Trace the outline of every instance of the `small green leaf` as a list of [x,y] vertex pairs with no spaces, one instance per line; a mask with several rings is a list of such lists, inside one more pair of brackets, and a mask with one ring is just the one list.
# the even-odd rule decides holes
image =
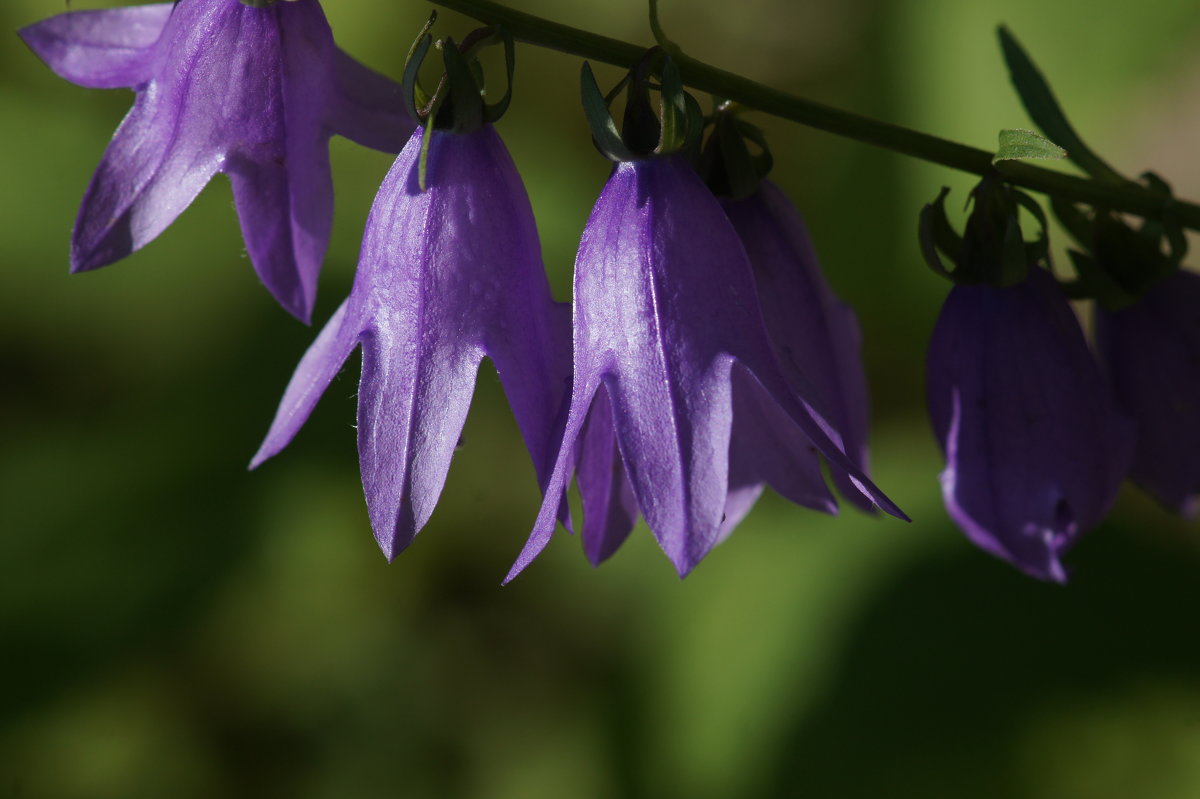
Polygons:
[[1035,132],[1021,129],[1002,129],[999,133],[999,147],[992,160],[993,164],[1007,160],[1030,159],[1065,159],[1068,155],[1067,151]]
[[1126,183],[1126,179],[1087,147],[1071,125],[1058,103],[1047,81],[1029,56],[1006,27],[1002,26],[998,29],[999,39],[1012,82],[1029,116],[1046,136],[1065,147],[1071,158],[1084,172],[1100,180],[1113,183]]

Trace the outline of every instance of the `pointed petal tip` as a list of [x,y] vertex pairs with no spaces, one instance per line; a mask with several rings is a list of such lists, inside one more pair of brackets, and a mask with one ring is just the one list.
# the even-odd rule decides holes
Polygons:
[[310,297],[298,297],[287,295],[268,286],[268,290],[283,309],[290,315],[306,326],[311,327],[315,303],[315,295]]
[[528,564],[528,561],[525,561],[523,557],[519,557],[518,559],[511,568],[501,583],[502,587],[506,586],[514,580],[519,575],[520,575]]
[[376,532],[375,536],[377,544],[384,557],[387,564],[392,564],[395,560],[397,556],[407,546],[398,546],[393,536],[382,536]]
[[103,253],[95,249],[86,248],[73,241],[70,255],[69,268],[69,274],[76,274],[95,270],[108,265],[130,254],[128,251],[122,254]]
[[870,481],[850,475],[850,480],[873,505],[887,514],[903,521],[911,523],[912,519]]
[[696,562],[690,562],[686,560],[681,560],[677,561],[672,558],[672,563],[676,571],[678,578],[682,581],[692,572],[697,564]]

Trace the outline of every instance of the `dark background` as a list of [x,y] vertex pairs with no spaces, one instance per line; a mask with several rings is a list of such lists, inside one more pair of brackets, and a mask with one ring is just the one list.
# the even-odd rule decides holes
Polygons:
[[[1040,585],[972,548],[945,518],[938,495],[939,458],[923,413],[923,350],[946,286],[919,263],[913,232],[918,208],[949,183],[959,208],[970,178],[767,118],[779,180],[807,216],[832,284],[861,314],[874,403],[873,454],[877,481],[916,521],[871,520],[849,508],[835,520],[765,497],[736,534],[681,583],[644,527],[599,571],[564,533],[515,584],[499,588],[539,506],[531,470],[493,372],[485,364],[465,440],[434,518],[411,549],[388,567],[371,537],[357,473],[353,427],[356,357],[289,449],[253,474],[245,471],[291,372],[315,333],[289,318],[257,283],[241,245],[227,181],[220,175],[173,227],[142,251],[100,273],[67,276],[69,230],[86,183],[132,95],[74,88],[43,68],[11,31],[66,8],[49,0],[6,0],[0,17],[0,215],[0,797],[783,797],[1194,797],[1200,795],[1200,562],[1197,532],[1127,488],[1111,518],[1075,549],[1069,588]],[[1029,127],[1008,86],[992,30],[1006,21],[1041,62],[1081,132],[1122,170],[1159,169],[1185,197],[1200,197],[1200,7],[1192,0],[1146,2],[900,0],[663,2],[666,28],[692,54],[792,92],[988,148],[1001,127]],[[574,246],[609,167],[592,149],[576,99],[579,59],[520,46],[515,105],[499,126],[528,184],[556,294],[567,299]],[[349,289],[365,214],[390,158],[334,140],[338,211],[316,316],[321,325]],[[340,44],[393,77],[429,7],[420,3],[326,2]],[[522,8],[614,36],[649,44],[642,3],[521,1]],[[469,23],[447,12],[439,31],[462,35]],[[598,68],[604,86],[619,73]]]

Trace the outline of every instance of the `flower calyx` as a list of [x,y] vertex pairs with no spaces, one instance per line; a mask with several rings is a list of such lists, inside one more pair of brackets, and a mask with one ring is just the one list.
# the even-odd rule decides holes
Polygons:
[[[918,232],[922,253],[927,263],[935,272],[957,284],[970,285],[1014,286],[1024,281],[1031,266],[1050,259],[1046,217],[1038,203],[1029,195],[1005,183],[998,173],[991,172],[971,191],[968,203],[972,209],[961,235],[954,230],[946,214],[944,201],[950,189],[944,186],[937,198],[921,210]],[[1040,224],[1040,235],[1034,241],[1026,242],[1020,229],[1019,212],[1022,207]],[[949,270],[941,258],[944,254],[955,266]]]
[[762,130],[744,120],[739,114],[743,109],[731,101],[717,101],[713,112],[704,122],[712,127],[700,153],[697,170],[712,192],[719,197],[737,200],[744,199],[754,194],[762,180],[766,178],[773,166],[773,158]]
[[1188,244],[1182,228],[1170,215],[1171,188],[1159,176],[1149,172],[1142,176],[1148,188],[1163,195],[1166,209],[1162,218],[1145,218],[1140,225],[1134,226],[1119,214],[1103,208],[1085,209],[1063,200],[1053,199],[1051,205],[1056,217],[1079,246],[1067,250],[1078,277],[1063,286],[1073,299],[1093,299],[1108,311],[1120,310],[1135,303],[1153,287],[1178,271],[1187,252]]
[[[515,53],[513,38],[504,26],[490,26],[473,30],[459,44],[449,37],[435,41],[430,31],[438,18],[433,11],[410,49],[406,59],[402,82],[402,92],[411,116],[426,129],[419,164],[419,180],[422,191],[426,185],[426,170],[430,135],[434,129],[466,134],[497,121],[506,113],[511,101]],[[486,102],[487,90],[483,68],[478,59],[481,49],[494,45],[503,45],[505,58],[506,88],[499,100],[493,103]],[[431,47],[442,51],[444,71],[432,93],[425,90],[420,81],[419,72]]]
[[[583,106],[597,149],[613,162],[631,162],[659,155],[686,152],[695,157],[704,123],[703,114],[697,102],[684,88],[677,64],[659,46],[651,48],[619,83],[606,95],[602,93],[588,63],[584,62],[581,72],[581,94]],[[619,129],[609,108],[623,88],[627,90],[626,101],[621,125]],[[651,100],[650,90],[658,90],[660,98],[657,104]]]

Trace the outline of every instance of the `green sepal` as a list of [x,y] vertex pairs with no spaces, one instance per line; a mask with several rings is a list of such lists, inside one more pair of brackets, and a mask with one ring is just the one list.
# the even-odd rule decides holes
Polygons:
[[1005,61],[1009,70],[1011,80],[1029,116],[1047,137],[1065,149],[1070,159],[1086,173],[1099,180],[1112,183],[1126,183],[1126,179],[1099,157],[1085,144],[1067,119],[1043,75],[1010,31],[1005,26],[999,26],[998,34]]
[[249,7],[258,8],[265,8],[279,1],[277,0],[240,0],[241,3]]
[[934,201],[925,205],[919,214],[918,227],[918,238],[922,254],[928,266],[936,273],[954,282],[958,282],[953,272],[947,269],[939,254],[939,249],[948,254],[961,252],[962,240],[953,230],[946,215],[944,204],[945,199],[950,190],[949,187],[943,187]]
[[483,119],[489,123],[494,123],[506,113],[511,101],[515,68],[515,50],[513,38],[507,28],[499,25],[475,30],[465,38],[460,49],[464,58],[469,64],[473,78],[481,96],[487,97],[486,77],[482,65],[477,58],[478,50],[497,44],[502,44],[504,48],[506,83],[505,93],[498,102],[484,105]]
[[1021,229],[1017,219],[1014,215],[1008,218],[1004,233],[1002,244],[1002,255],[999,274],[995,281],[998,286],[1007,287],[1018,285],[1026,279],[1029,267],[1026,244],[1023,239]]
[[717,140],[717,151],[721,160],[722,176],[726,183],[729,196],[735,199],[742,199],[751,195],[756,191],[760,181],[754,160],[736,123],[732,116],[723,116],[716,122],[713,133]]
[[402,93],[412,119],[423,119],[429,110],[430,98],[420,83],[419,72],[433,40],[429,32],[436,20],[438,14],[434,10],[413,43],[406,58],[402,81]]
[[[934,272],[958,284],[973,285],[1012,286],[1022,283],[1036,264],[1049,261],[1049,244],[1046,215],[1032,197],[1005,184],[995,172],[983,178],[970,194],[971,211],[961,236],[955,231],[946,214],[945,202],[949,189],[944,187],[933,201],[923,207],[918,219],[918,238],[924,260]],[[1034,241],[1025,241],[1018,216],[1020,207],[1028,210],[1040,224],[1039,235]],[[943,256],[954,264],[953,270],[947,267]]]
[[[773,157],[762,130],[740,118],[734,104],[714,98],[714,110],[709,119],[712,129],[703,147],[693,160],[697,165],[697,169],[711,190],[719,196],[741,199],[752,195],[773,167]],[[747,143],[755,145],[757,152],[752,151]]]
[[993,164],[1008,160],[1034,159],[1045,160],[1061,160],[1068,156],[1068,152],[1058,145],[1033,131],[1021,129],[1002,129],[998,136],[998,148],[992,160]]
[[651,102],[649,93],[651,88],[662,89],[652,84],[651,77],[656,67],[663,58],[662,50],[656,46],[649,49],[634,67],[627,85],[625,108],[621,124],[621,137],[627,148],[639,157],[645,157],[655,152],[661,138],[662,121],[656,112],[656,105]]
[[742,120],[735,120],[738,130],[744,137],[758,146],[759,152],[752,155],[754,170],[759,180],[765,179],[772,169],[774,164],[773,156],[767,143],[764,132],[760,128]]
[[1091,244],[1092,219],[1076,205],[1066,200],[1051,195],[1050,202],[1053,213],[1061,225],[1080,246],[1087,247]]
[[1075,281],[1059,282],[1070,299],[1093,299],[1107,310],[1113,311],[1128,307],[1137,301],[1137,295],[1124,290],[1091,255],[1072,249],[1068,253],[1078,277]]
[[506,83],[505,94],[495,103],[486,104],[484,115],[486,121],[492,123],[496,121],[506,113],[511,103],[515,70],[515,47],[513,37],[506,27],[498,26],[495,35],[500,38],[504,48]]
[[418,161],[418,186],[423,193],[427,188],[427,171],[428,155],[433,132],[435,128],[434,121],[440,111],[445,99],[445,92],[439,90],[435,95],[431,103],[428,115],[424,122],[424,127]]
[[685,90],[677,65],[673,59],[665,57],[661,68],[662,82],[660,89],[660,114],[661,126],[659,142],[654,151],[657,154],[668,154],[691,149],[699,135],[703,124],[703,115],[698,104]]
[[[479,87],[474,78],[469,64],[452,38],[448,37],[443,44],[442,51],[447,79],[446,90],[449,94],[449,107],[450,118],[448,127],[457,133],[464,133],[476,130],[483,125],[484,106]],[[440,126],[444,121],[431,114],[431,119]]]
[[[1178,267],[1188,253],[1189,244],[1183,228],[1171,213],[1169,206],[1160,218],[1145,217],[1140,230],[1143,235],[1156,239],[1165,239],[1171,265]],[[1149,171],[1142,174],[1141,178],[1151,190],[1163,196],[1169,203],[1173,196],[1173,192],[1169,184],[1154,172]]]
[[607,101],[600,89],[588,62],[584,61],[581,70],[580,87],[582,104],[596,147],[610,160],[621,162],[636,160],[636,156],[625,145],[609,110]]
[[1069,253],[1079,278],[1071,284],[1074,298],[1093,298],[1110,310],[1126,307],[1163,279],[1177,271],[1186,251],[1186,242],[1179,242],[1182,232],[1177,236],[1171,232],[1172,222],[1148,221],[1136,228],[1106,209],[1098,209],[1089,214],[1066,201],[1056,200],[1051,203],[1056,216],[1084,251],[1073,250]]
[[[1010,194],[1018,205],[1030,213],[1039,224],[1039,235],[1032,241],[1023,243],[1025,264],[1049,263],[1050,259],[1049,224],[1047,216],[1039,203],[1030,195],[1018,189],[1010,188]],[[1022,270],[1022,281],[1026,275],[1028,270]]]

